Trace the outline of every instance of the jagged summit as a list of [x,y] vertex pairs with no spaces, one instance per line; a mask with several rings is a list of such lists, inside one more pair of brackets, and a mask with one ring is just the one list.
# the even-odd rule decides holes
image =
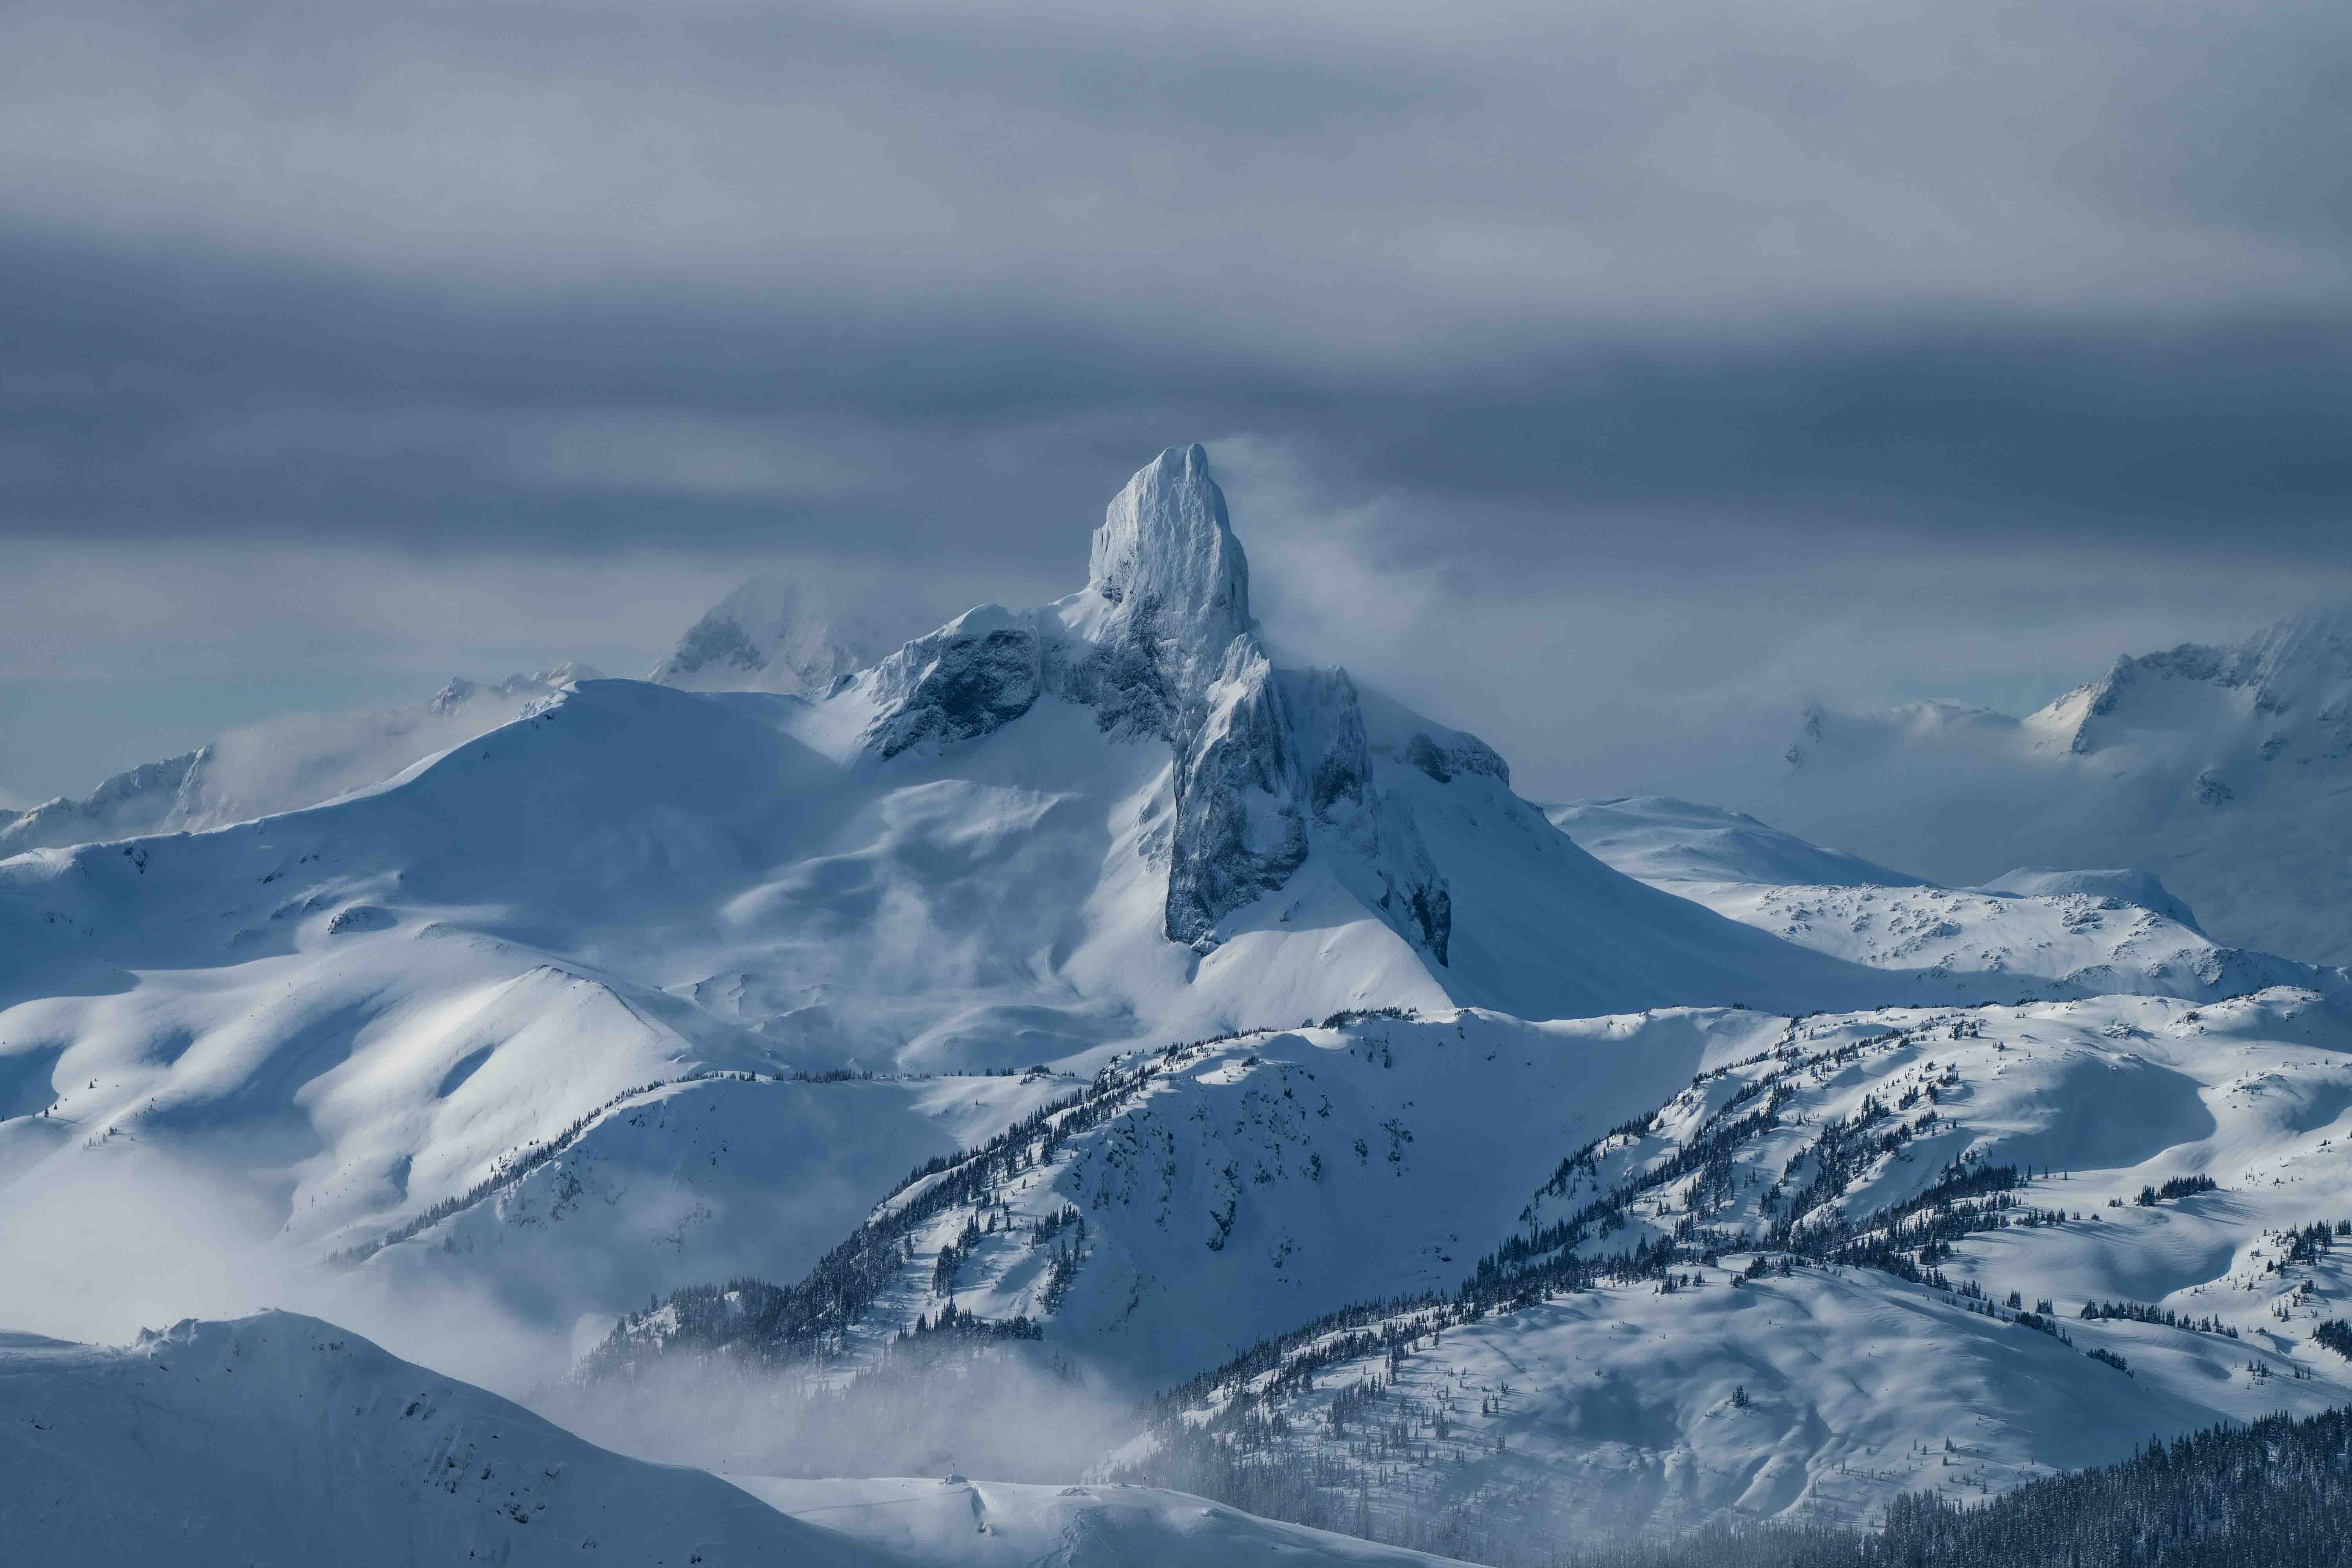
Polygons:
[[[1172,708],[1197,699],[1222,672],[1230,645],[1253,632],[1246,556],[1232,530],[1223,494],[1210,475],[1206,453],[1198,444],[1168,450],[1134,475],[1111,503],[1092,541],[1087,593],[1100,605],[1085,606],[1072,618],[1090,621],[1087,636],[1101,647],[1129,650],[1151,670],[1148,689]],[[1163,730],[1175,720],[1172,711],[1160,717]]]
[[1444,965],[1452,900],[1405,808],[1374,787],[1366,726],[1355,684],[1338,669],[1293,679],[1278,676],[1250,616],[1247,562],[1202,447],[1171,447],[1135,474],[1110,503],[1092,542],[1087,587],[1048,606],[1024,613],[986,605],[902,648],[859,679],[874,710],[865,735],[884,761],[912,749],[973,741],[1021,718],[1045,695],[1090,708],[1101,731],[1127,739],[1158,738],[1172,748],[1172,809],[1166,831],[1145,847],[1168,863],[1163,926],[1168,939],[1211,951],[1221,921],[1289,881],[1318,842],[1329,847],[1339,874],[1395,931]]
[[2341,852],[2352,787],[2352,602],[2306,606],[2232,644],[2193,643],[2116,659],[2105,671],[2022,719],[1950,704],[1851,714],[1811,707],[1773,776],[1737,790],[1735,799],[1801,835],[1833,837],[1860,853],[1908,865],[1950,886],[1978,886],[2014,867],[2139,867],[2162,876],[2218,942],[2331,964],[2352,960],[2352,860]]
[[578,681],[604,679],[601,670],[581,661],[563,660],[541,671],[519,673],[484,686],[463,676],[456,676],[426,703],[427,711],[446,718],[486,694],[501,701],[518,699],[530,699],[549,695]]

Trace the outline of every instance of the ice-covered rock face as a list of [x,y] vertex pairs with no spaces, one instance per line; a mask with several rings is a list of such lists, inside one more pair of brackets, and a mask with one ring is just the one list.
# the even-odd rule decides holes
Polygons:
[[1109,724],[1153,730],[1172,739],[1190,705],[1197,710],[1212,683],[1224,677],[1227,649],[1235,638],[1252,636],[1246,558],[1231,529],[1223,495],[1210,475],[1205,451],[1195,445],[1169,449],[1135,475],[1112,502],[1092,542],[1088,592],[1105,605],[1089,629],[1091,647],[1077,663],[1078,681]]
[[1202,699],[1196,721],[1181,725],[1177,749],[1165,929],[1170,940],[1199,946],[1210,939],[1219,919],[1283,884],[1307,858],[1309,842],[1289,723],[1271,667],[1254,637],[1230,641],[1227,661]]
[[885,760],[922,742],[949,743],[986,734],[1026,712],[1043,690],[1041,637],[1033,622],[994,605],[971,610],[945,627],[908,644],[882,662],[873,674],[878,713],[868,732],[868,739]]

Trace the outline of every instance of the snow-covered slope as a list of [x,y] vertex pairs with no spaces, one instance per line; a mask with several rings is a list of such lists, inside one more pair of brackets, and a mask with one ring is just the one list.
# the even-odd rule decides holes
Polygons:
[[1814,845],[1742,815],[1654,796],[1548,807],[1551,819],[1618,869],[1801,946],[1905,978],[1906,989],[1932,984],[1968,1000],[2136,993],[2213,1000],[2283,984],[2352,995],[2345,972],[2222,946],[2205,936],[2187,907],[2147,871],[2018,869],[1979,889],[1944,889]]
[[[870,1231],[881,1268],[856,1289],[826,1294],[825,1308],[861,1296],[838,1350],[857,1363],[950,1300],[966,1315],[1041,1322],[1055,1350],[1134,1388],[1150,1388],[1214,1365],[1260,1339],[1353,1300],[1452,1289],[1479,1250],[1510,1228],[1528,1193],[1570,1149],[1662,1100],[1713,1055],[1752,1055],[1780,1035],[1781,1018],[1734,1010],[1680,1010],[1543,1025],[1456,1009],[1424,1018],[1360,1017],[1144,1054],[1078,1103],[891,1196]],[[778,1348],[802,1326],[737,1314],[705,1321],[694,1301],[632,1314],[604,1355],[616,1364],[720,1342]]]
[[232,1321],[185,1321],[121,1350],[0,1334],[0,1557],[37,1564],[173,1563],[190,1568],[355,1568],[487,1561],[503,1563],[807,1564],[811,1568],[904,1568],[898,1553],[790,1518],[706,1473],[627,1459],[591,1446],[507,1401],[394,1358],[362,1338],[317,1319],[277,1312]]
[[341,714],[293,714],[233,730],[196,752],[136,767],[105,780],[89,796],[54,800],[19,813],[0,812],[0,858],[31,849],[214,826],[304,807],[387,779],[419,760],[509,721],[530,705],[576,679],[595,679],[595,671],[568,662],[538,673],[516,675],[486,686],[457,677],[429,700],[415,707]]
[[1776,778],[1744,794],[1741,802],[1801,836],[1824,837],[1953,883],[1979,883],[2016,866],[2141,867],[2155,872],[2200,914],[2217,940],[2323,963],[2352,961],[2352,605],[2306,609],[2231,647],[2192,646],[2117,661],[2107,673],[2024,720],[1941,703],[1869,715],[1810,710]]
[[1544,806],[1548,818],[1593,856],[1627,875],[1660,886],[1688,882],[1904,887],[1927,885],[1923,879],[1834,849],[1822,848],[1743,814],[1669,797],[1647,796],[1580,801]]
[[[2352,1401],[2352,1363],[2310,1340],[2314,1323],[2352,1310],[2351,1018],[2305,992],[2279,991],[2200,1008],[2163,997],[1818,1017],[1790,1026],[1760,1054],[1725,1036],[1706,1070],[1655,1110],[1564,1155],[1480,1268],[1473,1301],[1358,1313],[1268,1349],[1186,1392],[1194,1433],[1253,1444],[1260,1464],[1319,1460],[1337,1496],[1372,1487],[1391,1539],[1406,1519],[1520,1529],[1678,1523],[1717,1513],[1869,1518],[1892,1491],[1931,1487],[1969,1493],[2124,1456],[2150,1434]],[[1125,1457],[1171,1453],[1168,1427]]]
[[876,663],[901,640],[868,613],[828,614],[819,593],[799,580],[770,575],[746,580],[697,621],[647,676],[651,681],[690,690],[752,690],[823,697],[837,679]]
[[2019,868],[1981,884],[1982,890],[2041,898],[2082,895],[2116,904],[2136,906],[2202,935],[2195,913],[2170,891],[2154,873],[2136,868],[2077,869],[2030,867]]

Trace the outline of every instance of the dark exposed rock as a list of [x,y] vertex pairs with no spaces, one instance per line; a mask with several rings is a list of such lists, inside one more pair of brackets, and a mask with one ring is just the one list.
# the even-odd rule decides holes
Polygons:
[[995,605],[976,608],[945,627],[906,646],[877,667],[875,675],[881,709],[868,737],[885,760],[919,743],[943,744],[983,736],[1029,710],[1043,689],[1041,638],[1034,625]]

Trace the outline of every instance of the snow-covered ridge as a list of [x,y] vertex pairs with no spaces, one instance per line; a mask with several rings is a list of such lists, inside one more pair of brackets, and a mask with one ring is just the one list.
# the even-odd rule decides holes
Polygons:
[[726,1343],[762,1354],[860,1361],[951,1299],[965,1314],[1042,1323],[1054,1346],[1133,1386],[1184,1377],[1293,1322],[1355,1300],[1451,1289],[1568,1149],[1658,1100],[1713,1055],[1759,1050],[1784,1027],[1777,1017],[1729,1010],[1687,1010],[1542,1025],[1464,1009],[1424,1017],[1338,1017],[1320,1026],[1257,1032],[1142,1056],[1034,1124],[945,1167],[885,1205],[868,1238],[827,1267],[858,1284],[830,1284],[827,1269],[799,1287],[812,1317],[730,1312],[707,1290],[625,1321],[597,1361],[600,1375],[673,1350],[698,1353]]
[[1671,799],[1650,797],[1580,803],[1547,808],[1550,818],[1614,868],[1793,943],[1883,972],[1944,984],[1949,995],[1969,1000],[2138,993],[2211,1000],[2277,985],[2305,986],[2335,995],[2352,995],[2352,977],[2341,971],[2222,946],[2204,935],[2189,909],[2148,871],[2019,868],[1976,889],[1945,889],[1812,844],[1746,816]]
[[198,831],[310,805],[378,783],[428,756],[512,721],[534,704],[577,680],[599,678],[592,668],[569,662],[483,685],[460,677],[415,707],[330,715],[291,715],[236,729],[193,752],[136,767],[105,780],[88,796],[54,800],[16,814],[0,813],[0,859],[26,850],[181,831]]
[[1740,813],[1660,795],[1582,801],[1545,805],[1546,816],[1591,854],[1622,872],[1655,885],[1696,882],[1788,885],[1902,887],[1923,886],[1927,880],[1838,850],[1822,848]]

